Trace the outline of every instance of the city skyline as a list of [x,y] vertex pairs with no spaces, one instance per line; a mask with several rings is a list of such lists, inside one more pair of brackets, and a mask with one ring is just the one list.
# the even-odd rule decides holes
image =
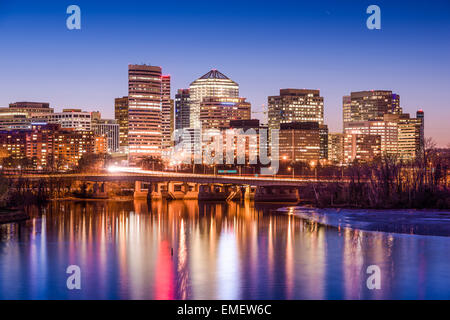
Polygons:
[[[265,109],[265,113],[266,115],[262,117],[260,116],[263,112],[254,112],[254,106],[251,107],[250,116],[249,118],[253,119],[257,119],[261,121],[266,121],[266,124],[270,124],[271,106],[270,108],[271,100],[276,96],[268,96],[268,105]],[[104,119],[110,117],[105,117],[104,112],[97,109],[69,109],[63,106],[59,106],[61,107],[54,108],[56,113],[59,112],[63,112],[73,110],[78,111],[84,113],[100,113]],[[320,90],[310,89],[285,88],[280,90],[280,94],[282,92],[297,92],[295,91],[304,92],[315,92],[320,95]],[[161,127],[163,131],[167,131],[169,129],[174,130],[170,126],[175,125],[175,110],[172,106],[171,109],[173,119],[168,122],[166,120],[166,124],[169,124],[168,128]],[[344,94],[343,99],[343,103],[341,107],[341,113],[343,113],[342,120],[346,117],[346,104],[345,99],[350,97]],[[111,118],[120,121],[117,117],[118,115],[116,111],[115,111],[117,100],[122,98],[115,98],[113,109],[113,114]],[[342,123],[342,128],[334,131],[330,131],[330,133],[341,133],[346,131],[345,123],[343,120]],[[351,92],[351,94],[360,94],[380,91],[384,91],[388,92],[390,90],[371,90],[369,91]],[[169,92],[171,91],[170,86],[170,75],[160,75],[161,81],[166,81],[163,79],[169,79]],[[139,67],[146,67],[153,68],[162,69],[162,66],[158,66],[148,65],[144,64]],[[177,95],[177,93],[173,94],[170,94],[170,101],[174,101]],[[421,108],[412,113],[404,112],[408,115],[410,114],[414,114],[417,112],[423,112],[423,108]],[[320,97],[322,102],[322,109],[321,113],[324,114],[325,107],[324,109],[323,97]],[[163,109],[168,107],[163,107],[164,104],[167,104],[163,98],[161,101],[162,110]],[[54,107],[50,102],[47,101],[43,102],[30,102],[33,103],[45,103]],[[216,72],[220,73],[220,71],[216,69],[211,69],[207,74],[212,72]],[[244,101],[246,98],[241,95],[235,96]],[[319,121],[319,123],[323,123],[327,127],[328,125],[325,121]],[[21,103],[18,101],[8,103],[8,105],[17,103]],[[449,143],[442,145],[442,147],[448,147]],[[400,113],[402,112],[402,108],[400,103],[399,109],[400,107]],[[176,90],[190,90],[182,88]],[[139,66],[137,65],[128,65],[131,66]],[[255,113],[259,115],[253,116]],[[294,121],[293,119],[287,123]],[[163,113],[168,111],[166,109]],[[394,96],[398,96],[395,93]],[[125,99],[128,96],[124,96]]]
[[[114,118],[114,98],[127,95],[126,66],[131,63],[148,63],[162,67],[172,77],[172,100],[178,89],[187,88],[191,82],[215,67],[239,83],[241,93],[252,105],[253,111],[261,111],[261,104],[267,105],[267,97],[277,95],[280,88],[298,88],[319,89],[324,98],[325,121],[331,132],[342,132],[342,97],[350,92],[368,90],[392,90],[402,97],[401,106],[406,113],[414,114],[418,109],[423,109],[427,115],[426,134],[443,147],[449,143],[450,129],[446,124],[450,111],[446,106],[450,98],[447,88],[450,81],[448,57],[450,45],[444,40],[450,29],[448,15],[450,3],[438,0],[431,6],[413,0],[404,5],[378,1],[382,11],[382,29],[378,31],[369,30],[365,27],[367,3],[350,2],[337,4],[330,1],[317,4],[302,4],[285,1],[278,4],[257,4],[251,1],[244,3],[231,2],[228,7],[220,4],[169,2],[165,4],[139,4],[132,0],[125,6],[115,3],[93,4],[86,1],[78,1],[83,17],[82,30],[70,31],[65,26],[65,6],[45,1],[38,4],[23,0],[19,3],[2,3],[0,7],[0,32],[4,43],[13,48],[27,43],[33,50],[2,50],[0,82],[2,88],[0,107],[15,101],[47,101],[59,110],[63,108],[77,108],[100,111],[105,118]],[[130,37],[130,41],[121,48],[121,42]],[[205,28],[205,21],[214,21]],[[179,51],[189,45],[189,50]]]
[[445,254],[450,246],[450,29],[450,0],[377,0],[179,1],[61,1],[0,0],[0,227],[0,300],[141,300],[168,318],[281,317],[299,312],[295,300],[450,300],[450,257]]

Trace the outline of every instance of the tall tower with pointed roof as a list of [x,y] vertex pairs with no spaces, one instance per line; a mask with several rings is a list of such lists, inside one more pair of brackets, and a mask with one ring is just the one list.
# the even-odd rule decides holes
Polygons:
[[200,106],[204,98],[209,97],[222,97],[239,98],[239,85],[217,70],[213,69],[190,84],[190,128],[201,129],[200,112]]

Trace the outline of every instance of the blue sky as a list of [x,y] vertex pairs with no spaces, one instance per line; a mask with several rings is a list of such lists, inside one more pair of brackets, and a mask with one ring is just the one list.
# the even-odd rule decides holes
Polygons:
[[[163,66],[163,72],[172,76],[172,94],[212,68],[216,68],[240,84],[241,96],[247,97],[256,111],[267,102],[267,96],[277,94],[280,88],[319,88],[325,99],[325,117],[331,131],[340,131],[342,126],[342,96],[352,91],[372,89],[389,89],[401,95],[401,104],[405,111],[414,114],[418,108],[424,108],[426,119],[426,136],[432,136],[442,147],[450,143],[450,0],[420,1],[287,1],[283,0],[273,1],[133,1],[16,1],[0,0],[0,107],[19,100],[49,101],[57,110],[67,107],[75,107],[87,110],[100,110],[105,117],[113,117],[114,98],[127,94],[127,64],[132,63],[145,63]],[[70,31],[66,27],[66,8],[73,3],[81,7],[82,29]],[[381,7],[382,30],[367,30],[366,25],[366,9],[371,3]]]

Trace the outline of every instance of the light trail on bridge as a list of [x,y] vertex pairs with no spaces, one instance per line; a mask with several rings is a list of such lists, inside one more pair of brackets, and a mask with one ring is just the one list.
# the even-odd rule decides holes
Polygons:
[[66,179],[104,182],[109,181],[123,181],[134,182],[138,181],[145,182],[181,182],[231,184],[240,185],[263,186],[298,186],[307,184],[324,183],[349,183],[350,179],[334,178],[319,179],[315,178],[297,178],[270,176],[252,176],[205,174],[179,173],[173,172],[145,170],[140,168],[130,167],[111,166],[107,169],[107,173],[103,172],[95,173],[69,173],[47,174],[35,174],[9,175],[9,179],[28,179],[32,180],[47,179]]
[[207,174],[199,174],[183,173],[160,171],[145,170],[140,168],[129,167],[112,166],[108,168],[108,172],[116,174],[119,173],[127,173],[149,175],[157,175],[169,178],[183,177],[184,178],[195,178],[228,179],[233,180],[235,179],[251,181],[268,181],[291,182],[297,182],[301,183],[308,182],[349,182],[344,179],[331,179],[303,178],[277,177],[276,175],[266,176],[259,176],[229,175]]

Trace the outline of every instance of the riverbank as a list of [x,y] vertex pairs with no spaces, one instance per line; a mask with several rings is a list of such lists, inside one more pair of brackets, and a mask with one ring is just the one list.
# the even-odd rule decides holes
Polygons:
[[51,199],[51,201],[87,201],[94,202],[101,201],[122,202],[133,201],[135,197],[131,196],[119,196],[112,198],[89,198],[75,197],[71,196],[73,197],[68,197]]
[[25,212],[18,210],[4,209],[0,209],[0,224],[5,224],[19,222],[24,221],[29,219],[29,217]]

